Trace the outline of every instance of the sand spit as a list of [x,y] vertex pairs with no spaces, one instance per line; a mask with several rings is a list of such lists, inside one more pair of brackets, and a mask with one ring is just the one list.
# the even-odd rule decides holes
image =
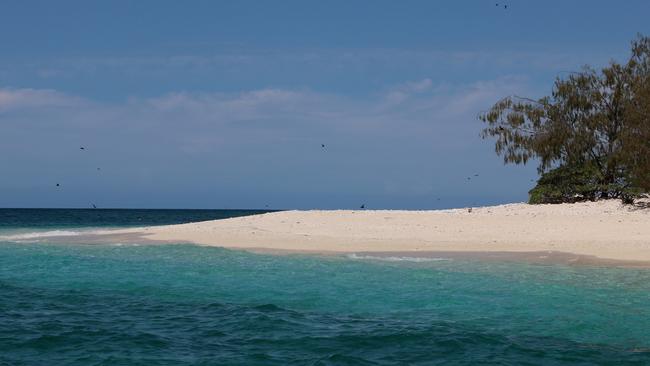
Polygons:
[[650,262],[650,209],[625,206],[615,199],[606,201],[553,205],[531,205],[520,203],[478,208],[424,211],[367,210],[359,211],[344,210],[324,211],[285,211],[252,216],[185,224],[121,230],[112,234],[162,242],[184,242],[238,249],[286,252],[333,253],[394,253],[409,254],[442,252],[477,253],[533,253],[533,256],[544,257],[544,253],[569,253],[577,256],[632,262]]

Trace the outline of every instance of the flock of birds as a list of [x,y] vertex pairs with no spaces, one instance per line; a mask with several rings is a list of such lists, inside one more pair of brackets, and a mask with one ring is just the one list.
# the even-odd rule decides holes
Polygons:
[[[506,10],[508,9],[508,4],[501,4],[505,11]],[[83,146],[82,145],[79,149],[83,151],[87,149]],[[321,144],[321,148],[324,149],[326,148],[326,144]],[[360,206],[360,209],[365,209],[365,203]],[[61,183],[56,183],[56,187],[61,187]],[[93,203],[91,204],[93,208],[97,208],[97,206]],[[500,7],[500,3],[496,3],[495,5],[496,7]],[[473,178],[471,177],[467,177],[466,180],[469,181]],[[474,177],[478,177],[479,175],[474,173]],[[98,166],[97,171],[98,171],[102,170]],[[270,206],[268,204],[264,206],[267,208]],[[438,202],[441,198],[437,198]],[[531,182],[535,181],[531,179]]]
[[[498,7],[502,6],[504,10],[508,10],[508,4],[503,4],[495,3],[495,6]],[[365,209],[366,204],[365,203],[360,206],[360,209]],[[80,150],[84,151],[87,149],[83,146],[80,146]],[[326,144],[321,144],[321,148],[324,149],[326,148]],[[97,208],[97,206],[93,203],[91,203],[92,208]],[[61,183],[56,183],[56,187],[61,187]],[[473,178],[471,177],[467,177],[466,180],[469,181]],[[474,174],[474,177],[478,177],[480,175],[478,174]],[[97,167],[97,171],[101,171],[101,168]],[[269,207],[268,203],[265,207],[265,209]],[[531,179],[531,183],[535,180]],[[437,198],[438,201],[440,201],[440,198]],[[504,129],[501,126],[500,129]]]
[[[367,204],[363,203],[359,208],[361,209],[365,209]],[[86,149],[83,145],[79,148],[81,151],[85,151]],[[98,207],[93,203],[91,203],[92,208],[96,209]],[[326,148],[326,144],[321,144],[321,148],[324,149]],[[467,181],[471,181],[472,177],[472,176],[470,176],[466,178]],[[61,187],[61,183],[56,183],[56,187]],[[473,177],[475,178],[480,176],[478,175],[480,174],[474,174]],[[100,171],[101,169],[100,167],[96,167],[97,171]],[[268,203],[267,205],[266,203],[265,208],[269,208],[269,207]],[[531,179],[531,183],[535,180]],[[438,201],[440,201],[440,198],[437,198]],[[507,8],[507,5],[504,6]],[[470,211],[471,213],[471,208]]]

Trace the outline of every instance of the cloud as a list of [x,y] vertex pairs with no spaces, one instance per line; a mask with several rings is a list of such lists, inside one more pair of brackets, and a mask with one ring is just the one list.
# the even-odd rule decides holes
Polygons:
[[470,112],[476,114],[486,109],[498,100],[508,95],[516,94],[522,91],[522,95],[530,95],[534,93],[528,85],[526,78],[518,77],[508,77],[489,81],[479,81],[471,84],[461,90],[456,92],[453,97],[446,104],[444,108],[445,112],[452,115],[461,115]]
[[[19,62],[0,61],[0,68],[5,68],[6,80],[17,82],[31,79],[40,82],[71,82],[87,85],[89,76],[109,79],[112,84],[123,87],[122,93],[137,88],[150,92],[160,92],[160,88],[147,89],[148,83],[175,84],[178,89],[191,89],[199,84],[204,91],[217,82],[220,86],[227,84],[250,89],[265,85],[292,87],[299,85],[308,85],[319,88],[336,80],[339,85],[359,88],[366,84],[376,89],[377,74],[390,82],[399,82],[392,78],[396,76],[416,79],[425,76],[438,79],[468,80],[468,76],[475,79],[501,77],[507,74],[541,75],[545,80],[563,70],[574,70],[586,63],[605,64],[612,56],[604,51],[581,52],[554,50],[537,51],[533,50],[507,51],[497,49],[467,50],[412,49],[404,48],[371,48],[357,49],[335,48],[291,48],[287,49],[225,49],[217,53],[176,54],[153,56],[132,56],[52,58]],[[134,80],[141,81],[134,85]]]
[[[488,108],[499,99],[507,95],[518,93],[525,95],[535,95],[536,91],[531,86],[527,78],[509,76],[498,79],[461,84],[440,83],[435,85],[428,79],[399,85],[385,93],[384,101],[379,109],[379,114],[394,120],[409,121],[422,128],[432,127],[438,129],[448,126],[457,130],[462,130],[463,120],[469,127],[479,112]],[[420,129],[415,130],[419,132],[424,132]]]
[[420,92],[426,91],[426,90],[430,89],[433,83],[432,83],[431,79],[427,78],[419,81],[409,82],[405,83],[402,88],[407,91],[415,93]]
[[0,88],[0,111],[4,111],[18,109],[43,108],[50,107],[68,107],[77,106],[84,103],[82,98],[71,96],[54,90],[44,89],[18,89]]
[[[427,78],[401,82],[366,95],[355,97],[306,89],[270,88],[231,93],[177,92],[151,97],[132,97],[125,101],[99,102],[52,90],[24,89],[0,89],[0,113],[0,128],[0,164],[6,177],[0,187],[40,183],[43,177],[64,177],[67,186],[80,190],[91,185],[99,192],[118,189],[148,191],[155,185],[158,192],[166,190],[241,192],[283,192],[287,197],[297,194],[348,192],[378,195],[428,195],[434,190],[463,191],[454,181],[466,169],[486,169],[491,163],[497,173],[502,161],[492,155],[492,147],[477,136],[481,127],[475,115],[503,96],[516,93],[530,96],[531,89],[527,79],[508,77],[464,84],[435,83]],[[102,166],[101,177],[96,172],[96,166]],[[78,146],[87,146],[80,156]],[[398,102],[393,97],[401,92]]]
[[[70,130],[81,129],[107,130],[105,136],[114,135],[116,130],[131,137],[155,135],[169,142],[168,148],[175,148],[187,152],[208,150],[212,135],[218,136],[219,145],[240,143],[239,138],[251,142],[278,140],[310,140],[319,135],[341,135],[345,140],[352,137],[362,140],[369,136],[384,139],[396,136],[419,138],[434,131],[458,134],[475,127],[472,123],[478,111],[487,108],[499,98],[514,93],[526,94],[530,90],[525,79],[509,77],[495,80],[453,85],[444,83],[436,84],[428,78],[400,83],[367,97],[355,98],[303,89],[295,90],[272,88],[230,93],[203,93],[177,92],[149,98],[131,98],[122,103],[102,103],[51,90],[23,89],[0,89],[0,110],[13,112],[12,120],[36,127],[46,121],[48,125]],[[200,149],[192,148],[191,144],[202,145]]]
[[392,88],[384,97],[385,101],[388,106],[394,106],[399,104],[403,102],[408,99],[411,95],[419,93],[426,91],[430,89],[432,85],[431,79],[427,78],[417,81],[407,82],[401,85]]
[[263,118],[266,113],[291,112],[298,112],[302,109],[321,99],[320,95],[304,91],[297,91],[277,89],[262,89],[239,93],[172,93],[159,97],[145,99],[141,101],[146,105],[151,106],[154,111],[188,113],[194,115],[199,114],[210,115],[237,120],[255,118]]

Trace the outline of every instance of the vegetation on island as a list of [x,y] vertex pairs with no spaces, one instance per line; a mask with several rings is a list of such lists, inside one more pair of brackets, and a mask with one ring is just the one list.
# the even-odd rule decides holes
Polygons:
[[530,203],[553,203],[572,202],[605,198],[619,198],[629,203],[645,192],[650,192],[650,37],[639,36],[632,44],[630,57],[624,65],[613,61],[599,71],[587,66],[580,71],[556,78],[551,95],[538,99],[510,96],[499,101],[490,109],[480,115],[479,119],[488,125],[481,133],[482,138],[495,138],[495,152],[503,158],[505,163],[524,164],[533,160],[537,162],[540,176],[536,186],[530,191]]

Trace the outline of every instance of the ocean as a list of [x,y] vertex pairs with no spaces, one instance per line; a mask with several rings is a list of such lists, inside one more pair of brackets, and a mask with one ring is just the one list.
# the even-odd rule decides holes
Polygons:
[[650,365],[650,269],[537,264],[457,259],[407,257],[267,255],[184,244],[114,244],[47,243],[44,235],[82,235],[86,231],[135,226],[169,224],[253,214],[261,211],[212,210],[32,210],[0,209],[0,365],[587,365],[591,364]]

